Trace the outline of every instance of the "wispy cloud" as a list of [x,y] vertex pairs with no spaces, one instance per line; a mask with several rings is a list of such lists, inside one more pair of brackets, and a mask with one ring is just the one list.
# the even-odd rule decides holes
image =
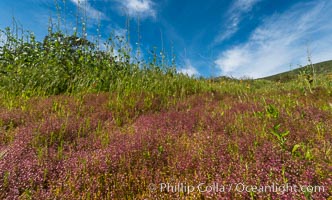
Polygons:
[[93,19],[102,19],[106,18],[105,14],[100,11],[99,11],[91,6],[91,4],[87,1],[89,0],[69,0],[81,9],[85,10],[87,13],[88,17],[92,18]]
[[332,2],[328,0],[320,0],[307,3],[301,3],[294,6],[284,13],[274,15],[263,22],[252,34],[247,42],[224,51],[216,58],[215,63],[223,75],[231,75],[236,77],[249,76],[254,78],[261,77],[288,70],[290,65],[302,65],[306,64],[306,51],[308,47],[312,52],[312,61],[317,62],[327,60],[332,58],[332,27],[330,24],[332,6]]
[[260,1],[262,0],[236,0],[231,8],[230,12],[248,12],[252,9],[254,5]]
[[199,76],[200,74],[195,67],[194,67],[189,59],[185,59],[184,63],[184,67],[179,69],[178,72],[184,74],[188,75],[189,76]]
[[147,18],[149,17],[156,18],[156,16],[155,3],[151,0],[113,0],[119,4],[118,6],[118,10],[122,13],[130,16],[131,17],[136,17],[138,16],[142,18]]
[[227,19],[225,23],[226,25],[227,26],[223,27],[221,33],[217,35],[217,36],[214,41],[214,43],[219,43],[230,38],[239,30],[239,25],[240,23],[243,19],[243,14],[245,14],[251,11],[255,4],[263,0],[236,0],[232,5],[225,15]]

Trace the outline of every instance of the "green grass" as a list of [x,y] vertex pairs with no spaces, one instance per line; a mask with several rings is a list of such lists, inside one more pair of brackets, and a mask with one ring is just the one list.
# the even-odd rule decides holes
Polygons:
[[[297,79],[298,76],[310,67],[311,66],[305,66],[293,70],[270,76],[262,78],[260,79],[278,82],[287,82],[292,80]],[[318,75],[327,75],[331,77],[332,71],[332,61],[324,61],[326,62],[322,62],[314,64],[315,72]]]

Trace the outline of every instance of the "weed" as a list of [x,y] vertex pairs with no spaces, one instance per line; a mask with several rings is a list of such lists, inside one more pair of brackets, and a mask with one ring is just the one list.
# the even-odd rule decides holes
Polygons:
[[286,137],[289,133],[289,131],[280,131],[279,129],[281,125],[282,124],[276,124],[278,125],[274,125],[272,130],[271,131],[271,132],[277,139],[281,148],[284,150],[285,150],[285,147]]

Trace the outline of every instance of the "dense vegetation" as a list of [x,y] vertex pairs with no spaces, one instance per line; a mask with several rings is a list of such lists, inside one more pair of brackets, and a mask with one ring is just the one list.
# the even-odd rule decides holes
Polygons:
[[[0,199],[214,199],[326,199],[332,195],[332,79],[324,74],[316,75],[313,83],[302,75],[287,83],[276,83],[265,80],[240,80],[225,78],[210,80],[189,77],[176,72],[174,62],[167,62],[156,52],[149,62],[133,58],[125,38],[111,36],[102,50],[94,43],[76,33],[69,35],[50,29],[47,36],[39,43],[32,33],[19,38],[13,30],[8,29],[1,31],[7,37],[0,51]],[[278,186],[279,190],[256,190],[252,187]],[[189,192],[185,189],[175,188],[181,185],[185,187],[195,187],[201,184],[201,191],[197,188]],[[285,189],[286,185],[297,186],[297,190]],[[164,183],[169,185],[166,189]]]

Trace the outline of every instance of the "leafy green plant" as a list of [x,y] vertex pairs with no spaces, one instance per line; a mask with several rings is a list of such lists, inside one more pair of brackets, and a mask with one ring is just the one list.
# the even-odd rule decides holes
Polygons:
[[295,144],[292,149],[292,155],[295,156],[304,158],[306,160],[311,160],[315,157],[314,156],[312,152],[312,149],[307,145],[300,143],[302,144]]
[[279,129],[281,125],[282,124],[276,124],[278,125],[274,125],[271,131],[271,132],[277,139],[281,148],[284,150],[285,150],[285,143],[287,139],[286,137],[289,133],[288,129],[287,131],[280,131]]
[[266,106],[266,116],[269,118],[273,118],[275,119],[279,117],[279,112],[275,105],[269,104],[271,105]]
[[302,146],[302,144],[295,144],[293,147],[291,152],[293,156],[299,156],[299,150]]
[[304,85],[303,90],[308,89],[312,94],[312,89],[313,79],[314,81],[313,76],[310,70],[309,71],[309,67],[305,66],[307,67],[302,67],[305,68],[301,71],[300,72],[299,76],[298,76],[300,81],[302,81],[303,85]]

